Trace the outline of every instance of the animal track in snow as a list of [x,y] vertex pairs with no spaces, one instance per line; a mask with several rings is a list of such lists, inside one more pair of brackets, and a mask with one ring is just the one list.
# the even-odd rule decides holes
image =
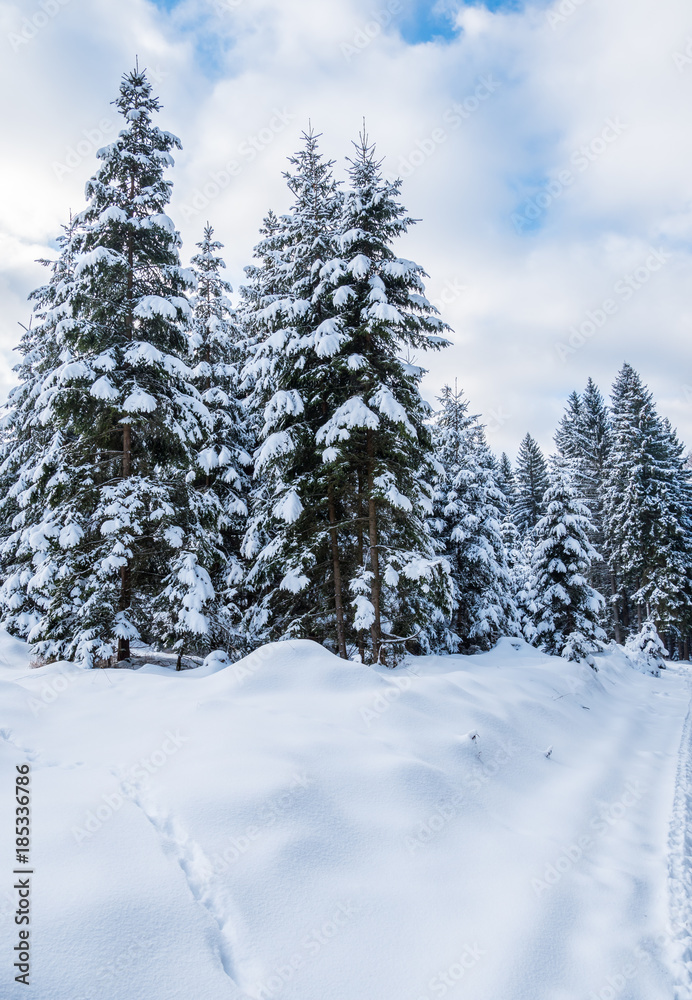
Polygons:
[[[141,783],[123,782],[122,786],[123,792],[144,814],[158,836],[164,852],[174,856],[183,873],[190,893],[196,902],[205,909],[212,919],[216,932],[216,949],[224,972],[237,988],[242,990],[239,979],[238,945],[234,918],[229,904],[215,878],[212,865],[199,844],[192,840],[176,819],[162,811]],[[243,993],[243,997],[250,1000],[247,994]]]
[[26,756],[27,761],[38,768],[45,767],[54,767],[68,769],[72,769],[83,766],[83,762],[79,761],[73,762],[69,762],[53,761],[44,759],[41,751],[26,747],[18,742],[12,730],[6,727],[0,729],[0,739],[7,744]]

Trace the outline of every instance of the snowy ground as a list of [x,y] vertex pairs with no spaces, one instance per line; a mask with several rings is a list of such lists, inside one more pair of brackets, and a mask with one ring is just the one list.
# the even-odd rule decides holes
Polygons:
[[[418,659],[397,672],[343,663],[309,641],[270,645],[239,664],[174,672],[163,666],[84,672],[63,663],[30,671],[25,647],[3,634],[0,638],[0,996],[55,1000],[274,1000],[421,1000],[447,996],[472,1000],[681,1000],[692,997],[688,972],[692,787],[692,738],[687,670],[670,667],[659,679],[636,672],[618,652],[599,659],[599,674],[505,640],[489,655]],[[14,984],[13,786],[16,763],[32,764],[33,878],[32,987]]]

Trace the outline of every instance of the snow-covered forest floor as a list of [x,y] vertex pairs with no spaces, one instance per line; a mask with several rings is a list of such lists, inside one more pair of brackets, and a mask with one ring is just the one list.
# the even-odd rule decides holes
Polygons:
[[[597,658],[599,671],[542,654],[519,640],[503,639],[494,651],[477,656],[421,657],[394,671],[340,661],[315,643],[300,641],[268,645],[237,664],[214,662],[178,673],[160,664],[133,670],[84,670],[63,662],[31,670],[26,646],[0,635],[0,783],[10,792],[17,763],[31,763],[33,845],[32,997],[36,1000],[319,1000],[422,1000],[446,996],[476,1000],[574,1000],[621,997],[627,1000],[668,1000],[692,996],[685,959],[689,957],[688,813],[692,807],[689,667],[671,664],[658,678],[638,672],[617,649]],[[14,936],[12,800],[1,795],[0,846],[5,889],[0,894],[0,936],[9,952]],[[5,960],[0,966],[0,996],[24,996]]]

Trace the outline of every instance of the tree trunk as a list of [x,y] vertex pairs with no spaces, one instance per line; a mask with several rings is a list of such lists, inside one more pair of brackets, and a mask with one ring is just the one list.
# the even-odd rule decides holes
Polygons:
[[122,475],[123,479],[129,478],[131,474],[131,454],[132,448],[131,425],[123,424],[123,441],[122,464]]
[[[131,576],[129,563],[121,568],[121,589],[119,603],[119,609],[122,613],[129,609],[131,600]],[[124,480],[131,475],[131,428],[130,424],[123,424],[122,474]],[[119,638],[118,643],[117,662],[130,659],[130,644],[129,639]]]
[[374,609],[375,618],[371,628],[371,632],[373,648],[373,659],[375,663],[379,662],[382,634],[381,635],[380,595],[381,589],[378,550],[377,519],[376,502],[374,496],[374,438],[373,433],[369,428],[367,432],[368,477],[368,518],[369,524],[370,558],[373,577],[371,588],[371,599]]
[[[622,635],[620,621],[620,610],[617,602],[612,602],[611,605],[613,617],[613,624],[615,639],[618,644],[622,644]],[[616,578],[614,572],[611,568],[610,573],[610,579],[611,593],[614,598],[618,595]]]
[[631,624],[630,606],[629,597],[627,592],[623,592],[622,618],[623,624],[628,633],[630,632],[632,623]]
[[[119,604],[119,610],[123,612],[129,610],[131,599],[131,577],[130,568],[129,564],[121,568],[121,590]],[[119,662],[130,659],[130,642],[129,638],[119,638],[118,642],[117,661]]]
[[344,659],[348,659],[345,640],[345,631],[342,598],[342,588],[340,558],[338,542],[338,534],[336,524],[336,515],[333,484],[329,482],[328,489],[328,498],[331,544],[332,551],[335,595],[337,641],[340,656]]
[[[127,257],[128,261],[127,282],[127,294],[128,308],[127,321],[129,337],[133,338],[134,328],[134,250],[131,232],[127,238]],[[130,608],[131,600],[131,567],[128,559],[127,564],[121,568],[121,589],[119,603],[119,612],[125,612]],[[122,474],[123,481],[131,476],[131,456],[132,448],[131,425],[124,423],[123,428]],[[117,662],[130,659],[130,639],[119,638],[118,643]],[[132,205],[135,194],[135,176],[130,174],[130,197]]]
[[[212,379],[211,376],[211,355],[210,346],[207,342],[206,348],[205,359],[209,369],[209,373],[207,377],[207,393],[211,388]],[[207,287],[207,316],[209,316],[211,312],[210,295],[210,285],[208,282]],[[207,472],[206,479],[206,488],[209,489],[211,484],[211,477]]]
[[[364,565],[364,535],[363,528],[365,517],[363,502],[363,478],[362,469],[359,465],[358,469],[357,484],[358,493],[357,498],[357,557],[359,569],[362,569]],[[361,662],[365,662],[365,640],[363,631],[359,631],[358,636],[358,645]]]

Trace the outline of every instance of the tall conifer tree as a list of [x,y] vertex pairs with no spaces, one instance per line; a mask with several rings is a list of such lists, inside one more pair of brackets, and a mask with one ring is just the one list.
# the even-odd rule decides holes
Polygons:
[[209,491],[218,501],[218,528],[223,539],[222,556],[215,568],[213,581],[218,599],[216,612],[212,621],[210,641],[225,648],[245,648],[242,632],[242,618],[246,609],[243,587],[245,571],[240,555],[241,544],[247,525],[253,443],[253,435],[249,414],[240,397],[240,373],[244,358],[240,324],[230,300],[232,287],[221,275],[226,265],[218,252],[224,247],[214,236],[213,228],[208,222],[191,263],[197,278],[197,289],[191,299],[192,315],[190,342],[194,384],[211,415],[211,425],[206,428],[197,457],[198,471],[195,484],[199,490]]
[[507,498],[497,484],[497,470],[486,443],[483,429],[476,417],[468,416],[468,404],[461,392],[446,386],[440,399],[442,405],[435,424],[435,455],[441,469],[436,478],[434,531],[443,553],[450,563],[455,587],[452,632],[462,649],[472,646],[489,649],[501,635],[514,634],[517,629],[517,613],[512,597],[512,583],[504,544],[502,522]]
[[25,639],[41,619],[41,607],[46,603],[32,584],[50,569],[48,539],[35,533],[43,518],[43,487],[59,464],[59,457],[65,445],[64,432],[52,424],[49,411],[44,408],[44,383],[60,365],[62,329],[71,316],[70,302],[76,255],[76,226],[72,218],[57,241],[60,252],[58,259],[39,261],[50,270],[49,282],[31,293],[30,299],[34,304],[31,319],[18,346],[23,360],[14,368],[20,382],[10,393],[2,419],[2,463],[0,467],[0,564],[2,575],[0,602],[3,626]]
[[588,659],[597,648],[593,640],[605,639],[605,634],[600,624],[605,599],[588,584],[588,573],[592,562],[599,558],[589,539],[593,529],[588,508],[578,499],[565,471],[556,466],[551,485],[545,495],[546,513],[535,527],[536,544],[532,564],[534,603],[535,642],[548,653],[564,656],[568,659]]
[[504,506],[504,511],[506,515],[511,515],[516,498],[516,484],[514,472],[511,461],[505,452],[503,452],[498,463],[497,476],[497,484],[505,499]]
[[303,147],[290,161],[293,170],[285,175],[294,202],[289,213],[278,218],[271,213],[265,221],[263,239],[254,252],[260,263],[249,270],[250,283],[244,291],[243,319],[249,333],[249,358],[244,371],[244,384],[251,389],[251,404],[261,423],[260,442],[255,458],[256,481],[248,530],[242,547],[252,563],[247,582],[258,598],[249,615],[248,629],[257,638],[283,638],[294,634],[330,640],[341,656],[346,656],[339,560],[335,558],[331,520],[333,500],[330,488],[325,488],[321,458],[314,437],[328,406],[331,358],[338,344],[329,329],[331,307],[319,295],[321,268],[333,257],[335,232],[341,197],[331,167],[319,151],[319,136],[310,129],[303,137]]
[[690,471],[686,466],[683,449],[669,423],[659,417],[651,394],[632,367],[625,363],[614,385],[612,400],[613,441],[604,506],[607,551],[616,575],[625,628],[630,632],[638,631],[647,620],[654,621],[660,630],[673,629],[687,631],[692,600],[692,499]]
[[436,557],[427,528],[431,489],[413,472],[428,472],[430,444],[426,407],[417,388],[423,371],[401,357],[408,350],[442,346],[444,327],[423,295],[422,268],[395,256],[390,244],[412,223],[396,200],[398,186],[384,183],[373,151],[363,136],[350,169],[351,189],[343,200],[317,147],[317,137],[308,132],[288,181],[295,200],[290,214],[265,227],[266,233],[246,296],[247,321],[254,343],[245,376],[265,421],[255,466],[264,483],[256,488],[245,551],[253,561],[249,582],[262,595],[255,621],[272,623],[273,635],[308,635],[330,643],[343,657],[356,650],[376,661],[386,645],[401,645],[408,636],[425,649],[442,626],[449,589],[446,562]]
[[549,485],[547,466],[540,447],[529,433],[521,442],[515,467],[516,498],[513,509],[513,518],[522,537],[529,534],[545,512],[544,495]]
[[143,71],[137,69],[123,77],[116,105],[126,124],[116,141],[98,152],[102,166],[86,186],[87,208],[75,219],[77,253],[64,318],[56,329],[61,362],[44,378],[39,399],[45,421],[61,436],[61,445],[40,478],[40,523],[22,533],[22,541],[43,563],[28,584],[43,612],[28,636],[40,655],[76,657],[87,663],[129,657],[131,638],[198,640],[208,633],[208,609],[214,597],[206,566],[218,556],[215,504],[192,487],[189,480],[210,414],[190,380],[185,329],[190,313],[186,294],[193,280],[179,262],[180,238],[165,211],[172,185],[163,176],[180,141],[151,122],[160,106]]
[[[578,495],[588,506],[594,528],[592,540],[597,550],[606,555],[603,509],[611,443],[611,429],[608,409],[598,388],[590,377],[583,394],[572,393],[555,439],[561,461],[569,473]],[[611,596],[608,626],[617,641],[621,640],[616,581],[614,572],[607,558],[592,564],[590,582],[598,591]]]
[[356,553],[349,558],[350,630],[363,650],[367,630],[371,657],[377,661],[385,647],[403,648],[409,636],[423,649],[431,649],[442,630],[451,595],[447,563],[436,556],[427,525],[432,509],[433,466],[427,404],[421,398],[419,387],[424,370],[411,362],[411,352],[444,347],[446,327],[425,297],[423,268],[396,255],[392,246],[414,223],[399,201],[400,181],[391,183],[382,178],[381,165],[363,131],[349,165],[349,187],[339,225],[338,255],[323,268],[321,295],[335,310],[323,332],[332,342],[328,407],[316,437],[324,467],[338,486],[345,502],[336,519],[345,518]]

